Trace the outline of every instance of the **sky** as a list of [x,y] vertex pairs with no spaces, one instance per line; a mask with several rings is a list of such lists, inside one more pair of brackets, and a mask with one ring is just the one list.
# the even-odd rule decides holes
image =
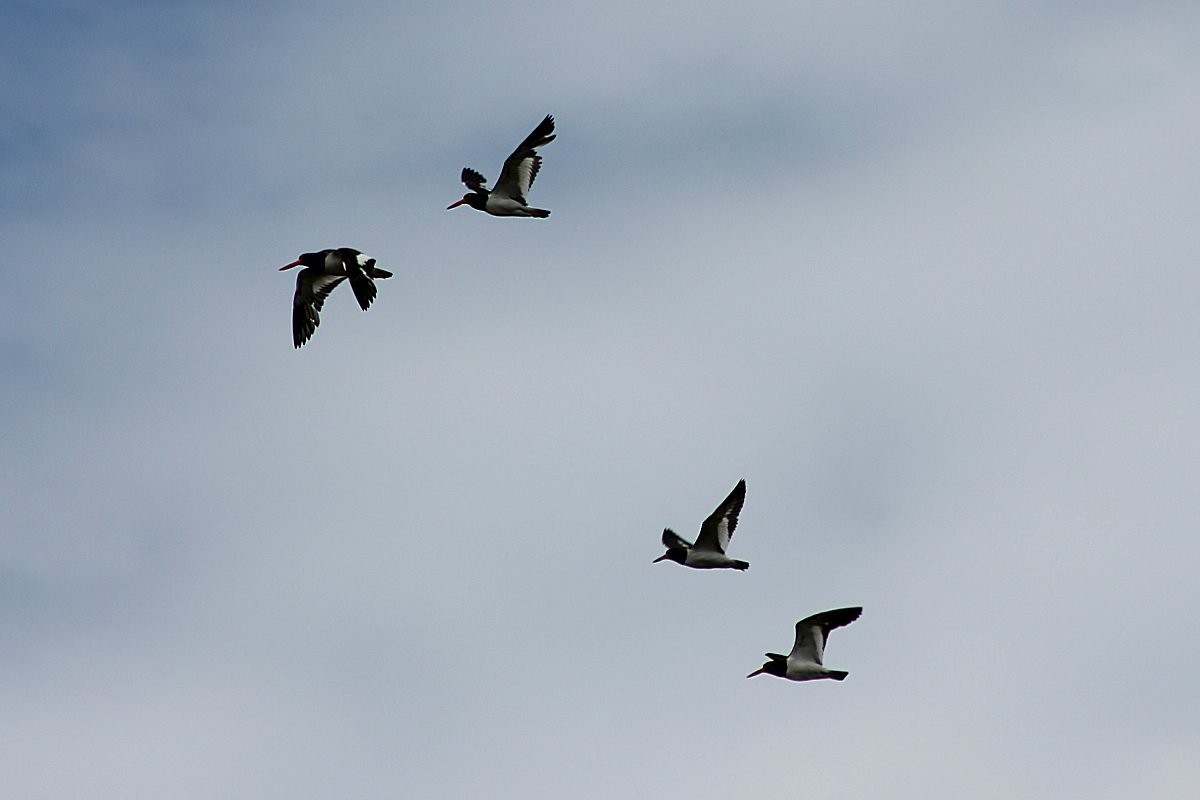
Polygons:
[[[1200,728],[1195,724],[1200,496],[1199,148],[1200,7],[1186,2],[665,3],[117,2],[7,0],[0,43],[0,238],[8,253],[0,302],[0,785],[21,798],[726,798],[733,797],[1178,799],[1200,793]],[[294,274],[276,271],[301,251],[356,246],[394,274],[365,315],[344,287],[329,298],[313,341],[294,351],[289,324]],[[530,198],[550,219],[497,219],[451,204],[463,165],[494,179],[506,154],[549,112],[559,125]],[[749,488],[730,554],[753,565],[745,574],[654,564],[664,526],[689,536],[741,477]],[[851,674],[843,683],[745,679],[769,651],[788,651],[796,619],[851,604],[864,615],[831,636],[825,662]]]

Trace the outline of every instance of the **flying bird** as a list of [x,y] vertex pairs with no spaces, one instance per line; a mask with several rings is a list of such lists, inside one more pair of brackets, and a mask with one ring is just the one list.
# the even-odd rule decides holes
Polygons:
[[665,560],[671,560],[688,567],[703,569],[730,568],[740,570],[748,570],[749,562],[729,558],[725,552],[737,525],[738,517],[744,502],[746,487],[745,481],[741,479],[728,496],[703,523],[694,545],[684,539],[669,528],[663,529],[662,542],[667,549],[663,555],[655,559],[653,563]]
[[823,679],[844,680],[849,672],[825,668],[823,662],[824,648],[831,630],[847,625],[858,619],[862,611],[861,606],[827,611],[806,618],[796,623],[795,643],[790,653],[786,656],[774,653],[766,653],[768,662],[750,674],[748,678],[764,673],[795,681],[805,681]]
[[555,140],[553,116],[547,115],[505,161],[499,177],[494,188],[489,191],[486,187],[487,180],[477,171],[468,167],[462,170],[461,180],[471,191],[446,209],[449,210],[464,204],[495,216],[548,217],[551,211],[530,207],[527,203],[528,194],[540,169],[542,159],[535,149]]
[[292,323],[294,347],[299,348],[311,338],[320,322],[319,314],[325,300],[337,285],[347,278],[362,310],[368,310],[378,294],[374,280],[392,277],[393,273],[377,268],[376,260],[352,248],[332,248],[315,252],[303,253],[294,261],[279,268],[280,272],[298,266],[305,267],[298,273],[293,303]]

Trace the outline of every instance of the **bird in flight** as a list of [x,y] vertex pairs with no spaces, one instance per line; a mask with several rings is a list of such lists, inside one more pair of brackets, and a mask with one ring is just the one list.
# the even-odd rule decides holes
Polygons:
[[794,647],[787,656],[774,653],[765,653],[769,661],[750,674],[748,678],[764,673],[795,681],[826,679],[841,681],[847,677],[848,671],[827,669],[823,662],[824,651],[830,630],[847,625],[860,618],[862,607],[853,607],[832,610],[813,615],[796,623]]
[[653,561],[671,560],[688,567],[703,569],[718,569],[723,568],[746,570],[749,566],[748,562],[730,558],[725,554],[731,538],[736,528],[739,514],[744,503],[746,487],[745,480],[740,480],[728,496],[702,524],[700,531],[694,544],[688,542],[669,528],[664,529],[661,540],[667,552]]
[[511,216],[544,218],[550,216],[550,211],[531,207],[527,203],[528,194],[540,169],[542,158],[535,150],[555,139],[553,116],[547,115],[506,160],[494,188],[489,191],[486,187],[487,180],[477,171],[469,167],[462,170],[461,179],[470,191],[446,209],[450,210],[464,204],[495,216]]
[[294,347],[299,348],[311,338],[320,322],[319,314],[325,300],[337,285],[347,278],[362,310],[368,310],[377,295],[375,279],[391,278],[393,273],[377,268],[376,260],[352,248],[332,248],[315,252],[303,253],[294,261],[279,268],[281,272],[299,266],[305,267],[298,273],[293,303],[292,325]]

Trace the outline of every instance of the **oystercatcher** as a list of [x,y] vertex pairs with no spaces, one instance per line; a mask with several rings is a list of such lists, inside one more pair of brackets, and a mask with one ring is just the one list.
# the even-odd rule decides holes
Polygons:
[[688,542],[669,528],[663,530],[662,543],[667,549],[666,553],[655,559],[653,563],[665,560],[671,560],[688,567],[704,569],[730,568],[740,570],[748,570],[749,562],[729,558],[725,553],[736,526],[745,497],[746,483],[741,479],[728,496],[703,523],[694,545]]
[[555,140],[553,116],[547,115],[505,161],[494,189],[486,189],[486,179],[474,169],[463,168],[460,179],[471,191],[446,209],[449,210],[464,204],[495,216],[548,217],[551,211],[529,207],[526,198],[539,171],[542,159],[535,149]]
[[280,272],[298,266],[304,267],[297,276],[293,305],[292,323],[294,347],[299,348],[311,338],[320,322],[319,317],[324,301],[337,285],[348,278],[361,309],[368,310],[378,293],[373,279],[391,278],[393,273],[377,268],[376,260],[352,248],[333,248],[315,252],[303,253],[294,261],[279,268]]
[[847,625],[858,619],[862,611],[861,606],[827,611],[806,618],[796,623],[795,644],[787,656],[767,652],[768,662],[750,674],[748,678],[764,673],[795,681],[805,681],[823,679],[844,680],[849,672],[825,668],[823,661],[824,648],[831,630]]

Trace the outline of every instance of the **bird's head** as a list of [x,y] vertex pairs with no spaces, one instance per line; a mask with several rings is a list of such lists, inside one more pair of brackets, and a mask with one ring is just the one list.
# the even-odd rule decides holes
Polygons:
[[780,677],[784,676],[786,672],[787,662],[786,656],[767,652],[766,656],[769,660],[761,667],[745,677],[750,678],[764,673]]
[[488,196],[482,192],[472,192],[466,194],[459,200],[448,206],[446,210],[450,210],[465,204],[470,206],[478,210],[484,210]]
[[684,564],[685,562],[687,551],[682,548],[671,547],[662,555],[655,559],[652,563],[657,563],[661,561],[668,560],[674,561],[680,564]]
[[279,268],[279,271],[284,271],[297,266],[312,267],[322,267],[325,262],[326,252],[317,252],[303,253],[294,261]]

